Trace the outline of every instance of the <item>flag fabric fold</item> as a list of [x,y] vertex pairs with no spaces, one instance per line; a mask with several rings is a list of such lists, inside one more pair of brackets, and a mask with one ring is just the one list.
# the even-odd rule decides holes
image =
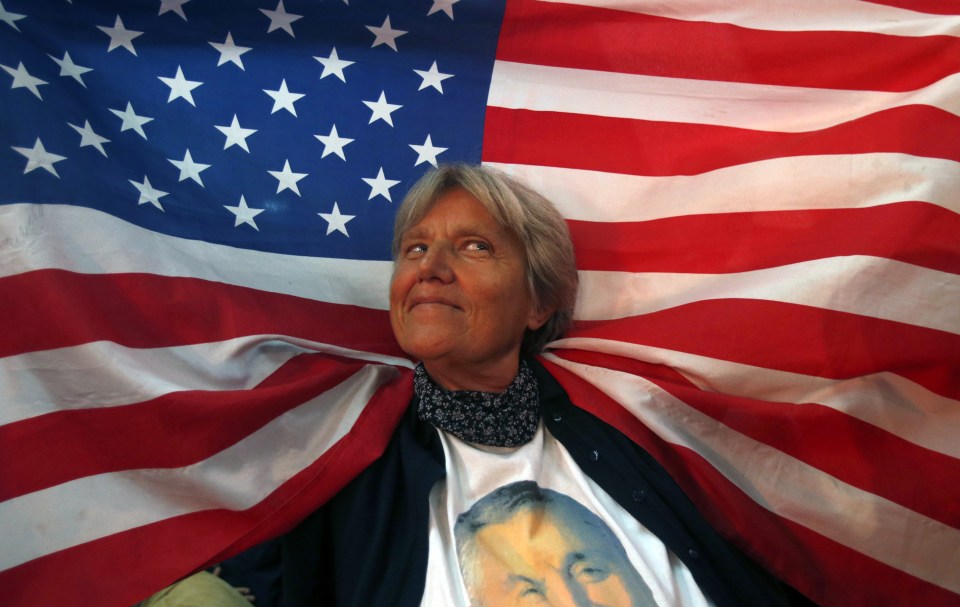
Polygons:
[[622,430],[661,462],[717,528],[759,562],[821,605],[960,605],[960,339],[960,6],[949,2],[825,0],[800,7],[784,2],[539,1],[237,2],[228,9],[198,0],[64,2],[3,0],[0,11],[0,407],[0,577],[8,604],[129,605],[193,571],[289,529],[378,456],[410,397],[410,362],[393,341],[386,312],[392,216],[405,191],[429,166],[453,161],[484,162],[529,184],[555,202],[571,226],[581,279],[575,326],[542,357],[575,403]]

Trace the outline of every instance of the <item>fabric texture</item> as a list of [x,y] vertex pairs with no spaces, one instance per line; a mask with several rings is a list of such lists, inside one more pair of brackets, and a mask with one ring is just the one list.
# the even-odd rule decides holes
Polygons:
[[125,607],[171,582],[290,529],[381,455],[411,399],[413,366],[394,341],[387,309],[392,218],[406,189],[434,162],[482,162],[508,172],[556,203],[571,227],[582,287],[571,332],[548,355],[569,395],[652,453],[716,527],[826,606],[949,605],[959,602],[960,482],[960,366],[960,4],[949,0],[879,0],[871,2],[357,1],[237,0],[232,2],[0,0],[0,319],[5,320],[0,341],[0,579],[5,607],[93,603],[93,607]]
[[540,407],[537,383],[527,363],[522,360],[518,373],[512,383],[501,393],[465,390],[447,391],[434,382],[421,362],[416,366],[414,384],[415,395],[418,400],[417,412],[421,419],[469,443],[501,447],[517,447],[530,441],[536,433],[540,419]]

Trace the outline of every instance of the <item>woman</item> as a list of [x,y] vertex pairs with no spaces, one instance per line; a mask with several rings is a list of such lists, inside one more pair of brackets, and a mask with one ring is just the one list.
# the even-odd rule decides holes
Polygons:
[[683,605],[772,605],[805,603],[801,596],[765,572],[716,534],[659,464],[617,430],[571,404],[565,393],[533,356],[570,326],[578,279],[572,245],[564,219],[545,198],[490,168],[454,165],[429,172],[412,188],[397,213],[393,246],[395,268],[390,290],[390,318],[399,345],[417,361],[414,398],[383,456],[284,539],[284,593],[288,605]]

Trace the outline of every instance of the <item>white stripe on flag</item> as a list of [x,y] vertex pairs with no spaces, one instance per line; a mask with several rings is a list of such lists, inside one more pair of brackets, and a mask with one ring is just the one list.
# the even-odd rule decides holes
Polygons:
[[890,153],[856,155],[828,155],[779,158],[728,167],[692,176],[638,176],[542,166],[486,163],[517,178],[553,201],[568,219],[603,222],[630,222],[700,214],[870,207],[905,201],[927,202],[960,213],[960,162]]
[[960,276],[887,259],[868,256],[847,256],[812,260],[772,268],[728,274],[636,273],[605,271],[580,271],[581,288],[575,314],[579,320],[600,320],[621,318],[663,310],[698,301],[733,298],[765,300],[804,305],[895,321],[960,334],[960,306],[952,305],[960,299]]
[[90,274],[139,272],[171,277],[190,277],[335,303],[378,309],[388,309],[388,287],[392,271],[392,262],[317,258],[261,252],[164,235],[131,224],[105,213],[88,208],[65,205],[24,203],[0,206],[0,240],[6,243],[4,264],[0,268],[0,276],[9,276],[33,270],[54,268]]
[[800,6],[793,0],[742,0],[732,3],[728,0],[689,0],[682,2],[665,2],[657,0],[545,0],[550,2],[606,8],[691,21],[727,23],[748,28],[775,31],[836,31],[869,32],[914,37],[941,35],[960,37],[960,16],[932,15],[901,8],[857,0],[805,0]]
[[569,113],[641,120],[711,125],[777,132],[808,132],[827,128],[895,107],[925,104],[960,116],[960,96],[955,94],[960,86],[960,74],[954,74],[917,91],[901,92],[859,91],[807,88],[761,84],[698,80],[586,70],[497,61],[494,66],[487,105],[505,108]]
[[276,335],[250,335],[223,341],[163,348],[131,348],[111,342],[94,342],[82,345],[0,358],[0,377],[7,390],[0,412],[0,424],[15,422],[55,411],[121,406],[149,400],[174,392],[186,390],[220,391],[249,389],[257,385],[293,357],[303,353],[323,353],[398,366],[413,367],[408,359],[357,351],[288,336]]

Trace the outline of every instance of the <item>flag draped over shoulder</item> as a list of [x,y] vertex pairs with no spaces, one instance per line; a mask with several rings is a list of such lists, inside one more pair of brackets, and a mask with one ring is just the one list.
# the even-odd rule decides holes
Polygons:
[[393,341],[386,312],[392,215],[404,192],[431,164],[481,161],[516,176],[553,200],[570,222],[582,284],[573,331],[543,357],[576,403],[625,431],[666,466],[714,525],[765,566],[823,605],[960,605],[960,4],[925,0],[782,2],[512,1],[270,2],[1,0],[0,9],[0,533],[0,586],[9,605],[129,605],[186,574],[291,527],[379,455],[410,396],[410,363]]

